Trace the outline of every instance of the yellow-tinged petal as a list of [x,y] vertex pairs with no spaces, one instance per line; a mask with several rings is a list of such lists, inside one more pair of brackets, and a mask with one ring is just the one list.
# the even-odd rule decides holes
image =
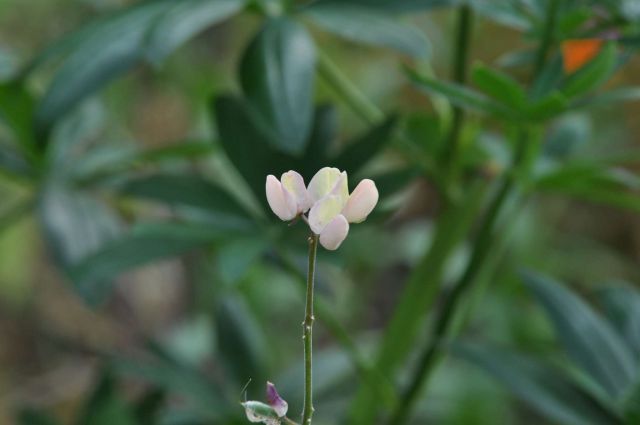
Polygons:
[[309,196],[302,176],[298,173],[292,170],[282,174],[282,175],[280,180],[284,188],[294,195],[296,201],[298,213],[303,213],[309,210],[312,204],[312,202]]
[[329,195],[316,202],[311,208],[308,219],[309,224],[313,232],[319,235],[324,229],[342,210],[342,204],[339,197],[333,195]]
[[286,221],[292,220],[297,214],[297,204],[294,195],[282,186],[275,176],[269,175],[266,180],[266,194],[268,203],[272,210],[281,220]]
[[351,194],[342,213],[350,223],[358,223],[364,221],[371,212],[377,203],[379,196],[378,191],[373,181],[369,179],[363,179],[358,185]]
[[344,197],[346,203],[346,197],[348,197],[348,189],[346,172],[341,172],[336,168],[328,167],[324,167],[316,173],[309,183],[308,192],[312,202],[315,203],[319,201],[331,193],[337,196]]
[[349,230],[349,224],[347,220],[343,215],[339,214],[332,221],[328,223],[320,234],[319,240],[321,245],[328,250],[336,250],[346,238]]

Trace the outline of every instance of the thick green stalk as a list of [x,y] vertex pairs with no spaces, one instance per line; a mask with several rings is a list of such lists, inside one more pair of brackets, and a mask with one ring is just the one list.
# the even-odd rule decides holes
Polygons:
[[429,329],[430,341],[419,359],[416,371],[412,374],[413,378],[408,387],[399,398],[400,402],[391,416],[389,424],[398,425],[404,424],[409,418],[415,403],[428,380],[438,359],[442,343],[450,331],[452,321],[463,296],[473,284],[492,250],[496,241],[496,229],[499,218],[503,209],[518,183],[518,179],[521,175],[520,170],[521,165],[529,165],[531,156],[526,154],[529,147],[527,132],[522,130],[517,143],[512,169],[506,172],[502,182],[489,207],[474,243],[471,258],[462,276],[447,295],[441,307],[437,312],[433,324]]
[[312,417],[314,410],[313,406],[312,387],[312,334],[314,318],[314,304],[313,300],[316,257],[318,241],[319,237],[313,233],[309,238],[309,252],[307,282],[305,318],[303,322],[304,358],[305,364],[305,374],[303,418],[302,425],[311,425]]
[[[478,182],[468,190],[467,195],[458,203],[450,204],[441,214],[435,228],[432,243],[427,253],[413,271],[403,290],[401,297],[394,309],[394,314],[384,333],[376,358],[375,371],[388,379],[394,376],[399,367],[405,362],[415,343],[417,334],[429,307],[433,303],[448,260],[466,234],[484,198],[485,192],[484,182]],[[351,406],[347,423],[351,425],[368,425],[375,422],[382,405],[373,388],[362,384]]]
[[[470,5],[464,5],[459,8],[457,23],[457,35],[454,43],[453,50],[455,54],[452,70],[453,81],[459,84],[464,84],[466,81],[469,58],[469,53],[470,37],[472,29],[473,14]],[[458,106],[454,106],[452,120],[448,138],[446,157],[449,169],[449,176],[455,173],[456,161],[459,155],[461,130],[464,119],[464,111],[462,107]]]

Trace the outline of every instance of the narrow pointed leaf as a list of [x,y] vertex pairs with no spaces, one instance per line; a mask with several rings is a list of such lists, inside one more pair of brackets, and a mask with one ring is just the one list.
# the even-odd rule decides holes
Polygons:
[[182,0],[177,2],[154,23],[147,38],[145,49],[146,55],[152,62],[159,63],[178,47],[204,29],[231,16],[240,10],[245,4],[246,0]]
[[378,46],[387,47],[414,57],[425,58],[430,54],[430,44],[425,35],[417,28],[397,18],[377,9],[358,5],[330,3],[316,3],[305,9],[303,13],[319,26],[328,31],[353,41]]
[[558,336],[570,357],[608,393],[613,398],[619,397],[633,384],[637,376],[637,365],[630,350],[614,329],[585,303],[561,284],[543,275],[528,272],[523,274],[524,281],[546,311],[556,330]]
[[480,367],[497,379],[518,397],[551,419],[563,424],[572,425],[613,425],[621,423],[613,407],[604,405],[578,386],[562,373],[535,359],[496,348],[467,343],[458,343],[453,345],[453,351],[456,356],[466,360]]
[[313,115],[313,88],[316,54],[313,41],[303,26],[287,18],[274,18],[269,20],[249,45],[242,59],[240,67],[240,79],[241,85],[258,125],[269,137],[272,143],[283,151],[292,154],[299,154],[304,150],[311,127]]

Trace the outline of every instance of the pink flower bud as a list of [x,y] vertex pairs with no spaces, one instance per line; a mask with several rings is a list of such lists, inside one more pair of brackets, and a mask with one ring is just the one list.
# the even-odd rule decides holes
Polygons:
[[293,219],[297,215],[298,211],[296,200],[294,195],[281,184],[273,175],[268,175],[266,181],[266,194],[269,205],[274,213],[283,221],[288,221]]
[[374,182],[368,179],[363,179],[357,186],[351,194],[342,213],[350,223],[359,223],[365,220],[378,202],[379,194]]
[[349,230],[349,224],[347,220],[343,215],[339,214],[328,223],[320,234],[319,242],[326,250],[336,250],[346,238]]

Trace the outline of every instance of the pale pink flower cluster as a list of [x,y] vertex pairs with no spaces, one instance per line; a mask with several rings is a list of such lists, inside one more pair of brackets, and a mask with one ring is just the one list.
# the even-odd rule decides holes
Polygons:
[[349,229],[349,223],[358,223],[364,221],[371,212],[377,203],[379,195],[373,180],[365,179],[360,182],[350,195],[348,189],[347,173],[336,168],[325,167],[318,171],[306,187],[302,176],[294,171],[289,171],[283,174],[279,181],[273,174],[266,177],[266,194],[269,205],[275,214],[283,221],[289,221],[308,212],[307,221],[312,231],[319,236],[320,244],[328,250],[334,250],[338,248],[347,236]]

